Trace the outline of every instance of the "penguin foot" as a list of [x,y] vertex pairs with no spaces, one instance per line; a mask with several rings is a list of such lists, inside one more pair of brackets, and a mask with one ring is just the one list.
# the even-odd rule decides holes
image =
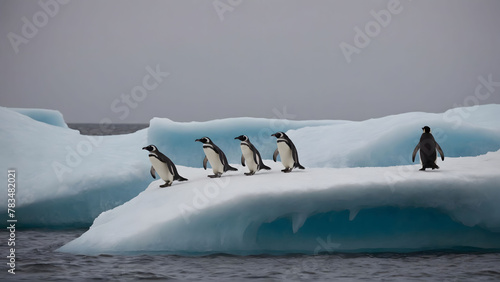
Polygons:
[[426,168],[422,168],[420,169],[418,170],[420,171],[425,171]]
[[255,174],[255,172],[249,172],[247,173],[243,173],[247,176],[250,176]]
[[159,186],[162,188],[167,187],[168,187],[172,185],[172,182],[167,182],[164,184]]
[[220,173],[219,173],[212,175],[208,175],[209,178],[218,178],[222,176],[222,174]]
[[292,171],[292,169],[291,168],[287,168],[280,171],[283,171],[281,172],[288,173]]

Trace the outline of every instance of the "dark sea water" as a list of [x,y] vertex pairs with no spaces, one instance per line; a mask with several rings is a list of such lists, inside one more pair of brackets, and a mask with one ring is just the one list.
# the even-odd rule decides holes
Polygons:
[[98,124],[80,123],[72,123],[68,124],[69,128],[77,130],[83,135],[116,135],[132,133],[142,129],[147,128],[150,124],[114,124],[107,126],[102,126]]
[[[0,231],[0,255],[2,263],[0,281],[90,281],[94,280],[115,281],[141,280],[206,281],[236,281],[247,280],[270,281],[426,281],[500,281],[500,253],[468,252],[452,252],[440,251],[402,254],[392,253],[366,254],[353,254],[331,253],[318,255],[252,256],[231,256],[222,254],[205,256],[147,255],[109,255],[93,256],[75,255],[56,252],[58,248],[81,235],[86,230],[53,230],[37,229],[35,230],[16,230],[16,262],[14,275],[8,273],[8,256],[10,252],[7,244],[10,233],[6,230]],[[85,134],[99,133],[99,125],[74,124],[69,126]],[[139,130],[148,125],[118,125],[112,134],[122,134]]]
[[[269,256],[239,256],[217,255],[194,257],[167,255],[142,255],[128,256],[110,255],[92,256],[74,255],[56,252],[56,249],[82,234],[86,230],[19,230],[16,239],[16,275],[7,273],[8,267],[4,264],[0,277],[1,281],[42,281],[53,280],[70,281],[111,280],[120,281],[146,279],[150,280],[213,281],[237,281],[255,279],[262,281],[381,281],[500,281],[500,253],[458,253],[434,252],[403,254],[388,253],[376,254],[336,254]],[[0,249],[3,258],[9,254],[5,243]],[[8,233],[2,230],[2,238],[7,238]]]

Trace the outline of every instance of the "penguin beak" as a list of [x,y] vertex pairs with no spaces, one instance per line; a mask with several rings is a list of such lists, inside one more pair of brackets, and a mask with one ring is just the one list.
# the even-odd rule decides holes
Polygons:
[[147,147],[143,147],[142,150],[147,150]]
[[243,138],[242,134],[241,136],[236,137],[233,139],[237,139],[242,140],[243,139],[242,136]]
[[195,142],[201,142],[201,139],[196,139]]
[[270,136],[272,136],[276,137],[276,133],[275,133]]

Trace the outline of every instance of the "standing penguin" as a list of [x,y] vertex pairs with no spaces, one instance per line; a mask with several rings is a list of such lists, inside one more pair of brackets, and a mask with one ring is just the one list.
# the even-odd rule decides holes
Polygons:
[[237,171],[237,169],[230,166],[225,155],[222,150],[218,147],[207,137],[200,138],[194,141],[203,143],[203,148],[205,155],[203,162],[203,166],[206,171],[207,165],[207,160],[211,164],[214,175],[208,175],[208,177],[213,178],[220,177],[225,172],[229,170],[233,171]]
[[431,133],[431,129],[427,126],[422,128],[423,132],[419,142],[415,148],[412,155],[412,161],[414,162],[417,151],[420,150],[420,159],[422,166],[421,171],[425,171],[426,168],[439,169],[439,166],[435,162],[437,158],[436,148],[441,156],[441,158],[444,162],[444,154],[441,148],[434,138]]
[[183,181],[189,180],[179,175],[177,171],[176,167],[172,161],[166,156],[159,151],[156,146],[151,145],[141,148],[150,152],[149,157],[150,161],[152,165],[150,171],[153,178],[156,179],[156,171],[160,177],[165,181],[165,184],[159,186],[161,187],[166,187],[171,186],[174,180]]
[[233,139],[238,139],[242,142],[240,144],[242,153],[241,162],[242,165],[245,166],[245,160],[249,169],[249,173],[243,173],[248,176],[255,174],[255,172],[261,170],[261,169],[270,170],[271,168],[265,165],[262,160],[261,156],[259,152],[250,141],[246,135],[241,135]]
[[293,168],[306,169],[299,163],[298,154],[295,146],[288,136],[283,132],[278,132],[271,135],[277,137],[277,147],[278,147],[275,151],[273,155],[273,159],[276,163],[278,153],[281,157],[281,161],[285,168],[281,171],[286,173],[291,172]]

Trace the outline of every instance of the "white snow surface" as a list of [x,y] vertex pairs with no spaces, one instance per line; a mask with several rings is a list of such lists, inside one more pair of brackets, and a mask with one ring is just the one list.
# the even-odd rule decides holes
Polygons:
[[227,253],[233,254],[288,253],[317,253],[321,251],[394,251],[453,248],[457,247],[500,248],[500,150],[482,156],[445,159],[440,170],[421,172],[418,165],[362,168],[314,168],[283,174],[281,164],[267,161],[272,167],[272,171],[261,171],[253,176],[242,175],[243,167],[238,166],[239,171],[227,173],[220,179],[209,179],[203,169],[179,167],[179,171],[190,180],[186,182],[176,182],[170,188],[158,188],[162,181],[153,181],[144,192],[125,204],[101,214],[86,233],[61,248],[60,251],[83,254],[124,253],[165,253],[188,254]]

